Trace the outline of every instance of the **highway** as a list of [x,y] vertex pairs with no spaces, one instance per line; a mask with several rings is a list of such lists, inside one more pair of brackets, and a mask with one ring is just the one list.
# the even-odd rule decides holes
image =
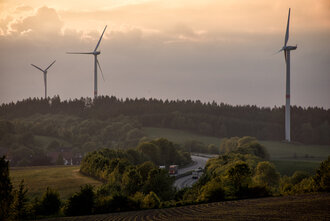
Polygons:
[[[191,157],[192,159],[195,163],[192,165],[178,170],[178,175],[183,174],[187,172],[192,171],[200,167],[204,169],[204,168],[209,157],[198,156],[192,155]],[[194,179],[193,180],[192,175],[187,175],[189,176],[182,177],[176,180],[174,184],[174,185],[177,189],[181,189],[185,187],[190,187],[199,179]]]

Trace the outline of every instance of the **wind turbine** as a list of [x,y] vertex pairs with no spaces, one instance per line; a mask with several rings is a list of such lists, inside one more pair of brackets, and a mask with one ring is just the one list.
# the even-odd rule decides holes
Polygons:
[[288,18],[286,32],[284,41],[284,45],[280,51],[278,52],[284,51],[284,55],[286,63],[286,97],[285,116],[285,140],[289,142],[291,141],[290,134],[290,51],[292,50],[296,50],[297,46],[287,46],[287,44],[289,37],[289,33],[290,13],[290,7],[289,9]]
[[101,72],[103,80],[104,80],[104,78],[102,70],[98,61],[97,56],[98,55],[102,52],[96,50],[98,49],[98,48],[102,39],[104,33],[107,27],[106,25],[101,36],[94,50],[95,51],[89,52],[67,52],[67,54],[90,54],[94,55],[94,98],[96,98],[98,93],[97,80],[97,66],[98,66]]
[[55,60],[44,70],[37,66],[33,64],[31,64],[32,66],[43,72],[44,76],[44,80],[45,92],[45,99],[47,99],[47,72],[50,67],[57,61]]

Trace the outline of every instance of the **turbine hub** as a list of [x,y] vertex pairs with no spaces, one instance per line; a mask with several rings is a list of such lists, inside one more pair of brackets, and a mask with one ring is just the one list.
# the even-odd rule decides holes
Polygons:
[[297,46],[287,46],[283,49],[286,50],[296,50]]
[[94,55],[98,55],[102,52],[98,51],[93,52]]

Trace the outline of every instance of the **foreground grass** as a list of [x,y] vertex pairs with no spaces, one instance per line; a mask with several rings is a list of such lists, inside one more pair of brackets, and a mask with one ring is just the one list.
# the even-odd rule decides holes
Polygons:
[[273,163],[280,174],[283,175],[292,176],[295,171],[304,171],[309,173],[310,174],[314,174],[316,170],[320,165],[320,162],[310,161],[303,161],[285,160],[272,160],[271,162]]
[[210,220],[330,220],[330,214],[329,210],[330,202],[330,193],[318,194],[314,194],[294,196],[276,197],[232,201],[186,206],[164,209],[147,210],[127,212],[89,216],[71,217],[66,217],[56,218],[56,220],[68,220],[66,221],[81,220],[85,221],[94,220],[170,220],[184,221],[188,220],[193,221],[202,220],[206,221]]
[[330,146],[328,145],[315,145],[295,144],[287,143],[276,141],[260,141],[260,143],[266,147],[272,159],[289,159],[307,161],[321,161],[327,158],[330,154]]
[[167,139],[173,142],[181,144],[185,142],[186,141],[193,140],[197,140],[202,142],[206,144],[215,144],[216,146],[220,146],[221,141],[222,140],[216,137],[206,136],[205,136],[181,130],[164,128],[146,127],[142,129],[144,130],[144,131],[150,138],[154,139],[162,137]]
[[83,175],[79,173],[79,166],[45,166],[41,167],[14,167],[10,168],[10,177],[14,187],[17,187],[23,178],[25,183],[29,189],[28,196],[33,198],[36,197],[41,197],[44,192],[48,186],[56,190],[58,190],[62,199],[66,199],[72,195],[75,192],[79,190],[81,185],[88,184],[97,186],[101,185],[101,182],[89,177]]

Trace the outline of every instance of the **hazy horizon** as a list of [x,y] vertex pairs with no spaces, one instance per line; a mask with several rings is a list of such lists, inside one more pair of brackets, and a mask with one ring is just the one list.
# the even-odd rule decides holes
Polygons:
[[115,96],[119,98],[152,98],[174,100],[197,100],[235,105],[255,105],[263,107],[283,106],[285,102],[285,63],[283,53],[275,54],[283,46],[288,10],[291,6],[291,16],[289,45],[298,45],[297,50],[291,52],[291,105],[330,108],[330,2],[325,0],[298,0],[267,2],[261,0],[215,1],[190,1],[184,0],[164,2],[153,0],[101,1],[87,2],[62,0],[48,3],[40,0],[16,1],[5,0],[0,2],[0,103],[7,103],[32,97],[44,97],[44,88],[42,72],[34,68],[30,63],[45,69],[53,60],[57,60],[48,72],[48,97],[58,95],[64,100],[93,96],[93,78],[94,58],[90,55],[66,55],[66,51],[93,51],[105,25],[109,25],[99,48],[101,52],[98,58],[106,80],[98,75],[99,95]]

